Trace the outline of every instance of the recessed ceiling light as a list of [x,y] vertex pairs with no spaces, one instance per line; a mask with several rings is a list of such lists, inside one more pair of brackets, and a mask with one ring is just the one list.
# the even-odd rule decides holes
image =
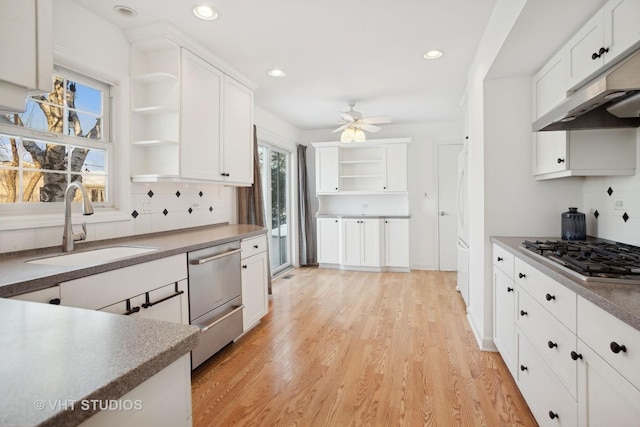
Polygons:
[[132,17],[138,14],[137,13],[134,9],[123,5],[117,5],[112,9],[118,14],[122,16],[128,17]]
[[283,70],[275,68],[268,71],[268,74],[273,77],[285,77],[286,75],[286,74]]
[[217,10],[210,6],[206,5],[201,5],[193,8],[194,15],[199,18],[205,20],[214,20],[218,18],[218,14]]
[[427,52],[422,56],[426,59],[436,59],[440,58],[443,54],[443,52],[439,50],[431,50]]

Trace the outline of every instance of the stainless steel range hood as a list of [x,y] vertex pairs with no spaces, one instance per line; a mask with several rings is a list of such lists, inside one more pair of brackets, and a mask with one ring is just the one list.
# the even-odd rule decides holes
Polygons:
[[640,127],[640,49],[621,62],[597,77],[578,90],[557,106],[534,122],[532,127],[534,131],[572,130]]

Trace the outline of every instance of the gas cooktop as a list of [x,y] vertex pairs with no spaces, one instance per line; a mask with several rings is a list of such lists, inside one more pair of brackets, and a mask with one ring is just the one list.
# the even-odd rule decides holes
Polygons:
[[640,284],[640,247],[602,239],[581,241],[549,240],[524,241],[521,246],[533,254],[550,262],[573,275],[585,281],[598,281],[618,283],[629,283]]

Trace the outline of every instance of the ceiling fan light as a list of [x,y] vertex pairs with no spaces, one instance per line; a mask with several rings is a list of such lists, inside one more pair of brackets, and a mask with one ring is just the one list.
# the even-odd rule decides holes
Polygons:
[[443,54],[443,52],[439,50],[431,50],[427,52],[422,56],[426,59],[430,59],[431,60],[440,58]]
[[349,127],[344,130],[341,135],[341,142],[350,142],[354,141],[355,134],[354,129]]
[[356,129],[354,133],[354,141],[357,142],[365,142],[365,140],[366,140],[364,131],[361,129]]
[[214,20],[218,18],[218,11],[212,7],[208,5],[201,5],[194,8],[193,12],[195,16],[203,20]]

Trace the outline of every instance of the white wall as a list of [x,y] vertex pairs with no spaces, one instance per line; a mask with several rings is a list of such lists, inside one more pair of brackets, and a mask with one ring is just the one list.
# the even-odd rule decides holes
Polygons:
[[[430,270],[438,268],[438,215],[437,156],[437,143],[456,142],[461,143],[463,139],[463,128],[462,121],[413,124],[384,125],[382,130],[374,135],[368,135],[369,139],[412,137],[412,142],[408,144],[408,179],[410,226],[410,268],[415,269],[425,269]],[[339,136],[329,130],[321,131],[306,131],[301,133],[301,139],[304,143],[334,141],[338,140]],[[308,152],[308,169],[313,186],[311,191],[315,196],[315,157],[313,147],[309,147]],[[314,196],[314,213],[319,209],[318,200]],[[337,209],[335,203],[331,203],[332,210]],[[345,196],[336,196],[341,198]]]

